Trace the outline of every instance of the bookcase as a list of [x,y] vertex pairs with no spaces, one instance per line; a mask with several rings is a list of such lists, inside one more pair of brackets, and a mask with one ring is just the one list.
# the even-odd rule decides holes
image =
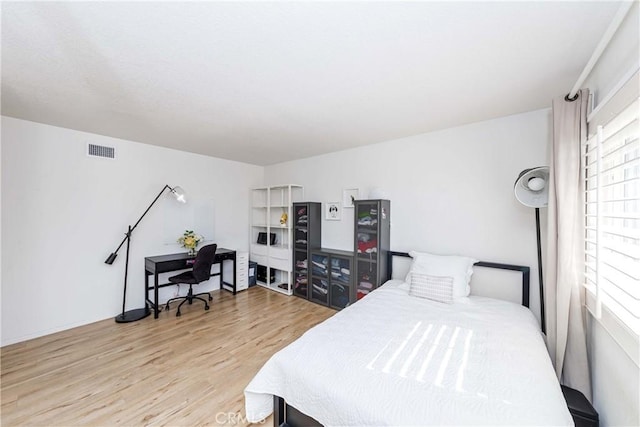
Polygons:
[[387,276],[387,255],[390,248],[390,200],[355,200],[354,205],[354,241],[356,256],[355,272],[356,294],[356,299],[360,299],[381,285]]
[[258,276],[257,284],[272,290],[286,294],[291,296],[293,287],[292,267],[293,237],[293,212],[292,207],[294,202],[301,201],[304,197],[303,187],[295,184],[282,185],[251,189],[250,260],[258,264],[258,271],[263,273]]
[[293,257],[293,271],[294,279],[293,294],[300,297],[307,299],[309,298],[309,283],[311,282],[310,273],[310,265],[311,250],[321,246],[321,203],[311,202],[293,203],[294,256]]

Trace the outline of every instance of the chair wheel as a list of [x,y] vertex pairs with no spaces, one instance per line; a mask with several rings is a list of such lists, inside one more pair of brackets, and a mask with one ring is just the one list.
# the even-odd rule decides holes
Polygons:
[[169,304],[168,303],[165,307],[165,309],[167,312],[170,308]]
[[181,314],[179,310],[176,314],[176,317],[180,317],[181,315]]
[[211,301],[213,300],[212,296],[209,296],[208,300],[209,298],[209,301]]
[[209,305],[205,305],[205,310],[209,310],[210,309]]

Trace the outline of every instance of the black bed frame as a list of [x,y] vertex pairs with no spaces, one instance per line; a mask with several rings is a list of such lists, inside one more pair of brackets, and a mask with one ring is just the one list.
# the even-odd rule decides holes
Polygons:
[[[323,426],[319,422],[286,403],[284,399],[278,396],[274,396],[274,425],[286,427],[310,427]],[[522,305],[529,308],[530,300],[530,267],[508,264],[481,261],[474,264],[474,266],[506,270],[515,271],[520,271],[522,274]],[[389,251],[387,254],[387,281],[392,278],[393,256],[404,257],[410,257],[409,253],[403,252]],[[544,301],[540,301],[541,313],[544,313]]]

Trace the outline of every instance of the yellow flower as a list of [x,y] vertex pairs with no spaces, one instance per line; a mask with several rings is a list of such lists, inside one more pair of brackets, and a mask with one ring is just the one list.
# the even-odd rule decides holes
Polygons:
[[197,242],[194,236],[186,236],[184,240],[184,246],[189,248],[193,248],[195,247]]
[[203,238],[203,237],[194,233],[193,231],[187,230],[184,234],[177,239],[178,243],[179,243],[184,247],[188,249],[195,249],[199,243]]

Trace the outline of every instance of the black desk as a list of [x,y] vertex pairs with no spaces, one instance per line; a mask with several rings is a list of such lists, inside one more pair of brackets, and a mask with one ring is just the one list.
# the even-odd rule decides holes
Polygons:
[[[171,283],[159,284],[158,275],[162,273],[188,269],[192,268],[195,257],[185,253],[172,254],[155,256],[145,258],[145,301],[147,305],[153,307],[154,313],[154,318],[158,318],[159,313],[158,298],[158,292],[159,288],[176,284]],[[220,287],[236,295],[236,251],[223,248],[218,248],[215,255],[214,264],[220,264],[220,272],[211,274],[211,277],[220,276]],[[232,261],[233,265],[233,283],[224,282],[223,265],[224,261]],[[149,286],[149,276],[154,275],[154,282],[153,286]],[[153,290],[154,294],[153,301],[149,299],[149,290]]]

